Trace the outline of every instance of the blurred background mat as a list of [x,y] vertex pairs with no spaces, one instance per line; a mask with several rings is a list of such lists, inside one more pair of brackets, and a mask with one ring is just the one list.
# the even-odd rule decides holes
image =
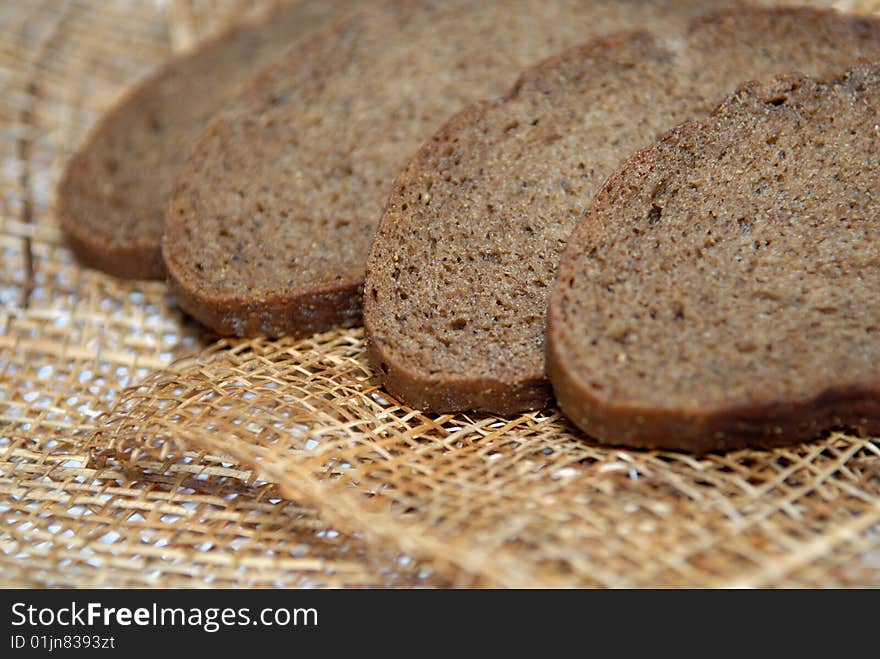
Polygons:
[[[53,195],[63,166],[86,132],[128,87],[175,53],[186,51],[230,24],[263,14],[276,3],[227,0],[7,0],[0,5],[0,298],[0,569],[6,587],[433,587],[532,586],[693,587],[880,587],[880,440],[836,433],[814,443],[773,451],[747,451],[698,457],[674,453],[626,451],[594,447],[553,409],[512,418],[460,415],[425,415],[398,404],[378,388],[366,364],[362,329],[336,331],[303,340],[214,340],[176,310],[163,283],[125,282],[78,266],[59,233]],[[834,2],[843,11],[880,12],[880,2]]]

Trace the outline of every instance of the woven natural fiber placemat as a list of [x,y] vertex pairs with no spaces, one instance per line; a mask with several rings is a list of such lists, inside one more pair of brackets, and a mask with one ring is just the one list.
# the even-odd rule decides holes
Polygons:
[[[362,330],[336,331],[304,340],[213,341],[175,309],[161,283],[123,282],[77,266],[59,234],[53,208],[55,183],[66,160],[88,129],[126,87],[172,53],[271,3],[234,1],[13,0],[0,4],[0,243],[2,247],[0,342],[0,566],[6,586],[208,587],[387,586],[880,586],[880,441],[840,435],[789,449],[704,456],[596,448],[551,410],[507,419],[461,415],[425,415],[395,403],[375,385],[364,358]],[[848,3],[843,9],[877,10],[880,2]]]

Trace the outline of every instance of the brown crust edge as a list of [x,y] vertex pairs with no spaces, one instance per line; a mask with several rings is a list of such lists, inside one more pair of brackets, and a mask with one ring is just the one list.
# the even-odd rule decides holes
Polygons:
[[[565,282],[565,254],[558,271],[547,315],[546,368],[559,408],[575,425],[600,444],[632,448],[677,450],[695,453],[751,447],[764,449],[785,446],[816,439],[824,432],[836,428],[846,428],[861,436],[880,435],[880,382],[831,384],[800,400],[771,400],[762,404],[747,405],[739,403],[713,410],[666,410],[610,401],[598,397],[565,367],[557,336],[559,320],[556,301]],[[781,92],[790,91],[800,86],[807,77],[801,74],[780,75],[765,85],[754,81],[746,82],[722,101],[710,115],[698,120],[692,120],[670,130],[653,145],[635,153],[606,182],[594,198],[589,210],[577,227],[590,222],[605,191],[622,183],[630,172],[646,166],[657,149],[695,132],[699,126],[752,99],[768,103]],[[829,82],[833,85],[844,80],[860,67],[868,66],[877,69],[880,65],[861,60],[860,64]]]
[[424,412],[447,413],[470,411],[506,416],[513,415],[521,412],[538,410],[552,405],[553,397],[550,385],[545,377],[508,383],[489,378],[464,378],[443,382],[438,382],[400,367],[395,367],[381,347],[381,341],[370,337],[367,344],[369,361],[385,390],[406,405]]
[[181,309],[221,336],[255,337],[259,336],[304,338],[333,327],[351,327],[360,324],[362,316],[362,282],[323,289],[309,291],[303,294],[284,296],[274,296],[270,299],[254,298],[248,301],[233,299],[204,299],[181,287],[174,277],[169,277],[169,288]]
[[718,450],[724,451],[741,448],[774,448],[816,439],[825,431],[835,428],[851,429],[861,436],[880,435],[880,383],[868,385],[831,386],[809,399],[797,401],[779,400],[752,406],[733,406],[712,411],[692,412],[667,410],[615,403],[597,398],[562,366],[563,357],[557,351],[552,315],[548,327],[547,369],[559,407],[568,419],[599,444],[641,449],[658,449],[684,451],[698,454]]
[[64,209],[59,211],[60,220],[66,243],[81,264],[89,268],[96,269],[119,278],[137,280],[161,280],[165,278],[166,270],[161,254],[161,248],[157,248],[153,242],[146,241],[125,245],[107,243],[102,236],[80,230],[81,226]]

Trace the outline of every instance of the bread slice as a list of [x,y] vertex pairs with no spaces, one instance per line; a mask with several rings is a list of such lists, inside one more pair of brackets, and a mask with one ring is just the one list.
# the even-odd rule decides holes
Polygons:
[[696,19],[683,34],[653,32],[622,35],[578,47],[529,70],[506,99],[474,105],[452,120],[426,144],[400,175],[390,196],[369,260],[365,299],[365,318],[372,360],[389,392],[415,408],[439,412],[470,410],[507,414],[549,405],[553,397],[544,370],[546,304],[559,259],[571,231],[603,182],[626,157],[681,121],[706,114],[742,81],[797,69],[819,74],[843,70],[861,55],[880,55],[880,22],[809,9],[740,9]]
[[643,23],[665,30],[707,6],[728,4],[714,0],[513,0],[501,3],[466,0],[417,3],[399,0],[375,6],[303,43],[286,61],[260,77],[246,94],[209,126],[188,162],[168,211],[163,251],[173,289],[182,308],[222,335],[307,335],[327,328],[361,323],[363,279],[368,250],[395,175],[417,149],[454,112],[478,98],[501,93],[511,85],[522,67],[595,34]]
[[765,85],[751,82],[723,103],[709,118],[687,123],[629,161],[607,181],[573,235],[562,260],[549,309],[548,370],[563,411],[582,429],[604,443],[701,451],[747,446],[775,446],[813,438],[831,426],[845,425],[867,433],[880,433],[880,194],[880,66],[864,64],[829,82],[794,75]]
[[304,0],[276,10],[266,20],[234,28],[190,54],[172,60],[133,89],[103,118],[68,164],[59,189],[58,203],[61,226],[72,249],[83,264],[126,278],[163,278],[165,271],[161,256],[161,237],[165,210],[177,175],[185,157],[211,117],[235,95],[241,85],[305,35],[356,3],[352,0]]

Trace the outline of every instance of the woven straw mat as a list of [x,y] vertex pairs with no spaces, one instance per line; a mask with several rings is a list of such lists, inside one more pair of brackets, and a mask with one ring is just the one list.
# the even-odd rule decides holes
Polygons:
[[[2,248],[0,342],[0,572],[6,587],[502,587],[506,586],[695,587],[880,587],[880,442],[837,433],[817,442],[775,451],[746,451],[697,457],[677,453],[613,450],[593,446],[552,409],[513,418],[423,414],[399,404],[379,389],[366,364],[362,329],[329,332],[306,340],[214,340],[177,311],[162,283],[126,282],[78,266],[62,241],[53,207],[55,186],[66,160],[88,130],[125,89],[169,56],[271,4],[228,0],[5,0],[0,6],[0,244]],[[844,5],[845,10],[877,11],[877,1]]]

